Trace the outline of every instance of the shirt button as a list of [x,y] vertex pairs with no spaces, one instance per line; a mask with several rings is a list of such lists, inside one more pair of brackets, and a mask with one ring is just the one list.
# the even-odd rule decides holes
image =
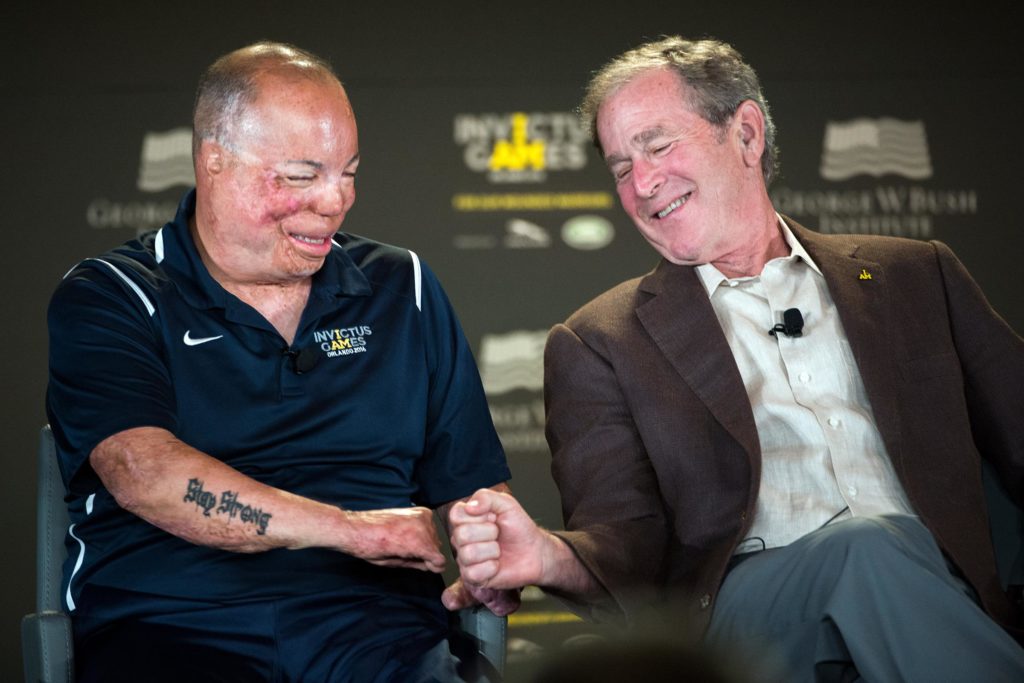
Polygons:
[[854,485],[849,485],[847,488],[847,492],[851,497],[855,497],[857,495],[858,491],[857,487]]
[[702,610],[708,608],[711,602],[711,596],[708,594],[704,594],[700,599],[700,607]]
[[829,418],[827,422],[828,422],[829,426],[835,428],[839,426],[841,422],[839,418],[832,417],[830,418]]
[[810,374],[805,372],[798,374],[799,381],[803,383],[805,383],[809,382],[810,378]]

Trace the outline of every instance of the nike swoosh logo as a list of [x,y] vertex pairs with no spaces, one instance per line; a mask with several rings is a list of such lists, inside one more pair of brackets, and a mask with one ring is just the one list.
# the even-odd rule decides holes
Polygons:
[[187,346],[195,346],[219,339],[223,337],[223,335],[213,336],[214,337],[194,338],[190,337],[190,329],[184,334],[183,341]]

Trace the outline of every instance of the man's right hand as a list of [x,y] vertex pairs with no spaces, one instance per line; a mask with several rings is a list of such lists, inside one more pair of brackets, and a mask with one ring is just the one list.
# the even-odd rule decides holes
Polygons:
[[535,524],[512,495],[482,488],[467,500],[454,505],[449,513],[452,546],[456,551],[456,556],[463,581],[473,586],[494,589],[513,589],[540,582],[544,574],[544,560],[550,535]]
[[[476,604],[487,590],[510,590],[532,585],[561,591],[583,599],[600,591],[599,583],[564,540],[537,525],[512,495],[490,489],[480,489],[467,500],[453,505],[449,513],[452,546],[456,553],[461,579],[448,588],[441,598],[449,610]],[[513,605],[503,598],[489,606],[498,613],[507,613]]]
[[360,511],[344,511],[345,519],[343,537],[339,548],[344,552],[379,566],[412,568],[439,573],[445,569],[445,557],[440,548],[432,510],[422,507]]

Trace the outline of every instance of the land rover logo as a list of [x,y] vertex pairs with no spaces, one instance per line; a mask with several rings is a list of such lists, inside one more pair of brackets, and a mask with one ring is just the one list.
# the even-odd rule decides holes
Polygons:
[[576,249],[585,250],[596,250],[607,246],[614,239],[614,226],[608,219],[595,215],[580,215],[572,218],[565,222],[561,231],[562,238],[567,245]]

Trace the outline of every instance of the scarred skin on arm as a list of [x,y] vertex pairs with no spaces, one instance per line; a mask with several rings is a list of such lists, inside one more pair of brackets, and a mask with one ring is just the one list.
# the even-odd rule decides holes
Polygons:
[[330,548],[382,566],[407,567],[436,572],[444,571],[445,562],[430,509],[422,507],[361,511],[349,511],[262,484],[218,460],[183,443],[167,430],[144,426],[120,432],[102,441],[90,455],[90,464],[120,506],[160,528],[192,543],[237,552],[260,552],[276,548],[298,549],[312,547]]

